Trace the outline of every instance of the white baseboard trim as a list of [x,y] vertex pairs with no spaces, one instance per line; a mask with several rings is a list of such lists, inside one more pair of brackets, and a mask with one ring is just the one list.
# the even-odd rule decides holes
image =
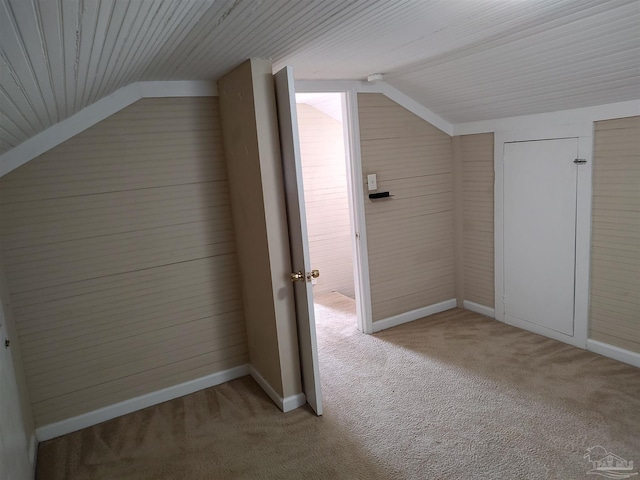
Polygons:
[[251,376],[279,408],[285,413],[300,407],[306,404],[306,396],[302,393],[301,393],[284,398],[278,394],[275,390],[263,376],[250,364],[249,371]]
[[245,364],[240,366],[225,370],[219,372],[140,396],[74,417],[40,427],[36,429],[37,440],[44,441],[70,433],[139,410],[196,392],[203,389],[212,387],[249,374],[249,365]]
[[282,411],[285,413],[296,409],[303,406],[307,403],[305,393],[301,393],[287,397],[283,400],[283,404]]
[[463,303],[463,308],[481,314],[488,316],[491,318],[495,318],[495,309],[490,307],[486,306],[470,301],[464,300]]
[[374,333],[402,324],[416,320],[421,318],[457,307],[457,302],[455,298],[441,302],[397,315],[381,320],[373,322],[373,329]]
[[574,335],[569,335],[559,332],[547,327],[508,315],[504,315],[503,320],[499,320],[506,324],[549,338],[583,349],[586,349],[586,340],[574,332]]
[[640,353],[638,353],[615,346],[602,342],[596,340],[588,339],[586,347],[588,351],[590,351],[640,368]]

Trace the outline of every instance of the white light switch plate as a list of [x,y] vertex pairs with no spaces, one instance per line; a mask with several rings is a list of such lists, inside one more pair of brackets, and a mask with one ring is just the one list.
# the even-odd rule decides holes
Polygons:
[[368,186],[368,190],[376,190],[377,188],[377,175],[375,174],[368,174],[367,177]]

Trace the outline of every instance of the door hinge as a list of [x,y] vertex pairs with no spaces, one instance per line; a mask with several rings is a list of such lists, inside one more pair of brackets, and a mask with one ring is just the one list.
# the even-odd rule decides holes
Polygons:
[[587,163],[586,159],[580,159],[578,158],[574,160],[573,163],[579,165],[585,164]]

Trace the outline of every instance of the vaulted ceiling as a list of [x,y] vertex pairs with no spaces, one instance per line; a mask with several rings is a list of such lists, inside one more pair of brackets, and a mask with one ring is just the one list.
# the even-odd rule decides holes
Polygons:
[[384,73],[386,81],[452,123],[529,114],[640,99],[640,0],[623,0],[262,0],[0,0],[0,154],[119,88],[140,80],[215,80],[248,57],[273,57],[275,69],[293,64],[298,79],[362,79],[373,73]]

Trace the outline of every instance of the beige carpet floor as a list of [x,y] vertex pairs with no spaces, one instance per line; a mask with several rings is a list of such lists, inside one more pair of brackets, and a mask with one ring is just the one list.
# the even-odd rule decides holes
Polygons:
[[369,336],[356,332],[353,301],[336,293],[317,299],[318,332],[325,416],[316,418],[307,407],[282,415],[249,376],[40,444],[38,460],[39,480],[246,479],[553,479],[601,478],[585,474],[591,467],[584,455],[588,447],[599,445],[640,466],[640,370],[510,326],[458,308]]

